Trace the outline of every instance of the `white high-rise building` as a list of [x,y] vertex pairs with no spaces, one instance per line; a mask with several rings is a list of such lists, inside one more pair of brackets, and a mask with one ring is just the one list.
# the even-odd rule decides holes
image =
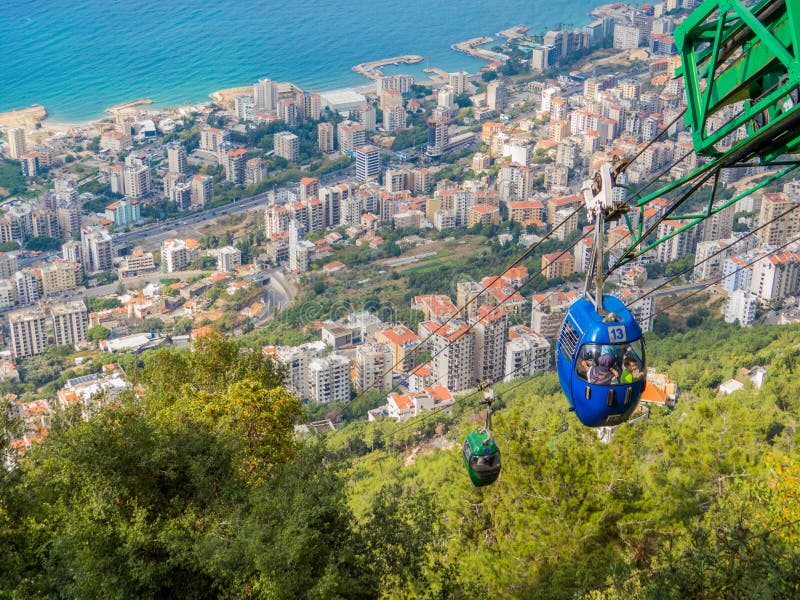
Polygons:
[[20,304],[32,304],[42,297],[43,290],[42,289],[41,279],[37,275],[34,269],[27,267],[16,272],[13,277],[16,289],[16,296]]
[[77,343],[86,340],[87,325],[88,321],[86,304],[81,300],[51,306],[50,311],[53,328],[55,345],[68,345],[73,346]]
[[311,361],[326,355],[326,346],[324,342],[318,341],[294,347],[268,347],[263,351],[286,368],[285,386],[302,400],[308,400],[308,371]]
[[6,279],[0,279],[0,309],[10,308],[16,304],[16,289],[12,282]]
[[377,179],[381,171],[381,160],[380,149],[373,145],[367,145],[357,148],[355,152],[356,168],[356,179],[363,182],[369,179]]
[[81,269],[79,263],[65,261],[61,259],[58,259],[40,268],[42,292],[45,297],[59,294],[66,291],[76,289],[80,280]]
[[484,304],[477,307],[476,319],[473,327],[475,342],[473,373],[476,382],[494,382],[503,380],[505,364],[505,349],[508,330],[508,315],[503,309]]
[[235,112],[240,121],[251,121],[254,119],[255,107],[255,101],[252,95],[237,95],[234,100],[234,104]]
[[355,386],[357,391],[362,392],[368,390],[388,390],[392,388],[392,352],[388,344],[361,344],[356,348],[355,366],[356,375]]
[[113,267],[113,243],[110,234],[104,229],[88,226],[81,228],[81,242],[83,247],[84,269],[86,273],[95,273],[101,271],[111,270]]
[[755,320],[756,316],[756,309],[758,305],[758,297],[747,290],[738,289],[729,295],[727,300],[724,319],[728,323],[734,323],[738,321],[741,326],[751,326]]
[[186,182],[182,182],[175,185],[171,191],[169,197],[171,201],[175,203],[177,209],[181,211],[189,210],[192,205],[192,188],[190,183]]
[[434,322],[421,324],[420,328],[425,327],[434,332],[429,343],[432,355],[431,364],[434,382],[439,385],[443,385],[453,392],[464,390],[473,387],[476,383],[473,374],[475,343],[474,334],[463,321],[453,320],[444,325]]
[[750,291],[758,297],[761,301],[768,302],[796,295],[800,287],[800,253],[785,251],[765,256],[753,264],[752,278],[750,284]]
[[194,259],[194,252],[189,247],[186,241],[179,239],[167,239],[162,243],[161,250],[161,261],[165,272],[170,273],[184,270]]
[[202,207],[212,199],[213,187],[213,177],[206,175],[195,175],[191,181],[191,203],[193,207]]
[[278,118],[286,123],[290,127],[296,126],[300,118],[298,108],[296,103],[289,99],[279,99],[277,105],[277,114]]
[[350,398],[351,385],[350,378],[350,362],[345,356],[333,354],[325,358],[318,358],[311,361],[308,368],[308,396],[311,401],[320,403],[343,402],[348,402]]
[[289,209],[284,206],[275,204],[271,204],[265,209],[264,220],[264,228],[266,237],[271,240],[283,233],[289,231],[289,224],[291,217]]
[[10,253],[0,252],[0,279],[10,279],[18,269],[18,259],[16,254]]
[[226,180],[234,184],[243,184],[245,176],[245,169],[247,157],[247,151],[240,147],[239,149],[227,151],[222,158],[226,176]]
[[167,145],[168,172],[185,174],[188,169],[187,156],[185,148],[179,142],[173,142]]
[[220,148],[228,138],[228,132],[217,128],[207,127],[201,130],[199,148],[202,150],[216,154],[218,153]]
[[384,90],[393,90],[402,93],[407,93],[411,90],[411,86],[414,85],[414,77],[410,75],[400,74],[396,75],[384,76],[378,78],[376,81],[376,92],[379,97]]
[[350,361],[344,356],[335,354],[327,355],[325,342],[318,341],[295,347],[266,347],[264,352],[286,368],[286,387],[303,400],[325,403],[336,402],[347,402],[350,398]]
[[318,146],[320,151],[328,153],[334,151],[334,128],[333,124],[326,122],[318,123]]
[[266,177],[267,173],[266,165],[262,159],[258,158],[251,158],[246,161],[244,175],[244,184],[246,187],[260,183]]
[[383,126],[387,133],[392,133],[401,129],[405,129],[406,125],[407,115],[406,109],[402,106],[392,106],[384,109],[383,116]]
[[274,150],[276,155],[284,158],[289,161],[297,161],[299,150],[299,139],[297,135],[287,131],[285,131],[274,134]]
[[84,272],[83,264],[84,266],[83,249],[82,244],[77,241],[70,241],[62,244],[61,251],[62,257],[65,261],[79,265],[79,268],[76,274],[77,277],[81,278]]
[[460,71],[457,73],[447,73],[448,84],[457,95],[462,94],[467,91],[467,85],[469,82],[469,74],[465,71]]
[[307,272],[309,260],[315,250],[315,246],[312,242],[303,239],[302,229],[296,220],[292,219],[289,224],[289,246],[288,250],[289,258],[289,268],[292,272],[299,273]]
[[20,159],[25,152],[26,143],[25,138],[25,131],[21,128],[10,128],[6,130],[9,150],[8,153],[9,157],[13,159]]
[[367,103],[363,103],[355,113],[357,117],[358,122],[363,125],[366,131],[370,132],[375,131],[377,123],[376,122],[377,115],[374,105]]
[[151,189],[151,176],[149,167],[145,165],[136,165],[126,166],[123,172],[125,193],[132,198],[140,198],[150,193]]
[[357,147],[362,146],[366,144],[366,128],[360,123],[355,123],[351,121],[342,121],[337,126],[337,133],[339,148],[342,152],[354,152]]
[[448,86],[441,87],[437,94],[437,106],[447,110],[447,111],[452,112],[455,108],[455,93],[452,87]]
[[10,344],[14,357],[22,358],[42,354],[47,347],[46,324],[45,314],[40,308],[36,307],[10,313],[8,317],[11,340]]
[[226,246],[216,250],[215,252],[217,257],[217,272],[232,272],[241,266],[241,251],[233,246]]
[[453,90],[456,95],[462,94],[466,91],[466,87],[469,81],[469,73],[462,71],[461,72],[451,73],[448,74],[449,85]]
[[487,105],[491,110],[502,111],[505,106],[505,88],[503,83],[498,80],[493,80],[487,84],[486,95],[486,99]]
[[254,86],[253,96],[256,110],[263,110],[268,112],[275,111],[277,106],[278,96],[277,84],[269,78],[265,78],[258,81]]
[[302,108],[303,118],[317,121],[320,119],[322,107],[321,102],[321,97],[318,93],[304,92],[302,95],[302,103],[298,102],[298,104],[302,104]]

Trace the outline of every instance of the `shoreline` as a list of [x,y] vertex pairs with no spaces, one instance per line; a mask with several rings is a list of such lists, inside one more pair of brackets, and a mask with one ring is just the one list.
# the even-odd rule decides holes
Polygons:
[[[38,131],[51,130],[68,133],[73,130],[93,128],[98,129],[97,124],[125,113],[152,112],[175,112],[207,104],[210,101],[202,100],[187,104],[159,107],[157,102],[148,97],[124,102],[104,109],[103,114],[83,120],[67,120],[51,119],[46,107],[37,103],[26,107],[0,112],[0,126],[13,127],[25,127],[32,130],[39,124]],[[363,62],[353,66],[351,70],[369,79],[364,85],[353,85],[316,91],[320,94],[349,90],[364,94],[374,89],[374,82],[381,74],[380,68],[387,65],[410,64],[419,64],[425,60],[424,56],[409,54]],[[253,84],[220,89],[210,92],[207,97],[213,102],[222,106],[232,104],[236,95],[252,93]],[[492,41],[492,38],[482,37],[452,44],[451,49],[458,52],[464,52],[480,60],[497,62],[479,51],[475,53],[473,45],[479,39]],[[417,82],[421,85],[433,85],[439,83],[445,71],[434,67],[427,67],[424,72],[432,74],[432,78]],[[516,25],[500,33],[527,31],[527,25]],[[288,81],[283,84],[293,85]]]

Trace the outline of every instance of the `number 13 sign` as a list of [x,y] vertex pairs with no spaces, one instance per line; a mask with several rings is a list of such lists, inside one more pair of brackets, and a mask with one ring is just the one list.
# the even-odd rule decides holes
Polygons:
[[627,339],[625,326],[623,325],[608,327],[609,337],[611,342],[625,342]]

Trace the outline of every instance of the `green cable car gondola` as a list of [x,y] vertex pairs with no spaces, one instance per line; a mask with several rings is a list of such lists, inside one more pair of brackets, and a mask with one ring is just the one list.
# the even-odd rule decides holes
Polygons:
[[470,478],[474,486],[480,487],[494,483],[497,479],[501,471],[501,462],[500,451],[491,433],[491,415],[492,411],[491,404],[493,400],[493,391],[490,387],[485,393],[485,399],[480,403],[488,405],[485,424],[484,428],[469,433],[463,445],[463,459]]

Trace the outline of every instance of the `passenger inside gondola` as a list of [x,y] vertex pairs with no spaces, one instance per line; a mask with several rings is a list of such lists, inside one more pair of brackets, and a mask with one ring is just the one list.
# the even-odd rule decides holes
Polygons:
[[641,379],[643,375],[637,362],[634,358],[629,356],[624,359],[623,364],[623,370],[620,376],[620,384],[628,384]]
[[643,346],[640,339],[630,343],[616,344],[584,344],[580,349],[575,368],[577,375],[582,379],[592,384],[605,385],[630,384],[643,378]]
[[617,358],[614,354],[609,352],[601,355],[597,362],[597,364],[589,369],[588,376],[589,382],[593,384],[606,385],[618,384],[619,372],[615,367]]

